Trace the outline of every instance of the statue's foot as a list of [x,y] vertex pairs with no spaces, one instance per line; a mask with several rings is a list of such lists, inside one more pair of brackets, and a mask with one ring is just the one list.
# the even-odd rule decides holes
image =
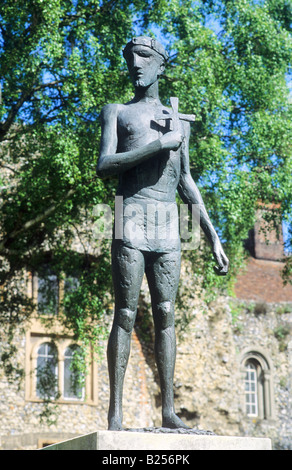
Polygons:
[[180,429],[178,428],[190,429],[175,413],[171,414],[171,415],[163,417],[162,422],[162,427],[163,427],[171,429]]
[[120,419],[114,416],[112,416],[112,417],[108,419],[108,430],[122,431],[122,423]]

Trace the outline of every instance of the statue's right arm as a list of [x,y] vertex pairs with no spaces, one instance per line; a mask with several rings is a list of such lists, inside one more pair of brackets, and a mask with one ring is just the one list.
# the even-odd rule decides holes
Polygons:
[[102,130],[99,160],[97,164],[97,176],[104,177],[121,173],[133,167],[158,153],[162,150],[162,145],[159,139],[156,140],[142,147],[129,151],[117,153],[118,140],[117,129],[117,124],[118,104],[109,104],[102,109],[101,116],[101,126]]
[[173,132],[170,132],[148,144],[138,148],[125,152],[117,153],[118,142],[117,121],[119,104],[108,104],[101,110],[101,130],[102,128],[100,151],[97,167],[97,176],[104,177],[114,175],[124,172],[156,155],[163,150],[171,150],[176,148],[180,145],[181,139],[181,135],[177,135]]

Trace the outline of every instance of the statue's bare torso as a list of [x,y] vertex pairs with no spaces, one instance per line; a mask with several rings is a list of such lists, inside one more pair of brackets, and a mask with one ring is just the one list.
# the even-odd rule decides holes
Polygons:
[[[120,175],[120,182],[117,195],[122,195],[126,200],[127,197],[148,198],[152,200],[171,203],[175,202],[175,197],[180,175],[180,150],[175,151],[162,151],[153,158],[139,164],[133,168]],[[170,130],[170,121],[157,121],[156,116],[158,112],[162,112],[169,113],[169,109],[163,106],[158,106],[152,103],[147,103],[143,102],[123,105],[117,105],[117,127],[118,143],[117,152],[125,152],[136,148],[140,148],[158,139],[164,134]]]
[[[178,212],[176,204],[176,192],[180,177],[181,165],[181,149],[174,151],[160,151],[155,157],[145,161],[120,174],[117,195],[123,197],[123,241],[127,246],[136,248],[142,251],[165,252],[171,252],[175,250],[180,250]],[[117,152],[121,153],[141,148],[152,142],[157,141],[161,136],[170,131],[171,121],[158,121],[156,116],[163,113],[168,114],[170,110],[159,104],[143,102],[112,106],[117,106],[116,112],[117,132],[118,139],[117,146]],[[132,232],[126,231],[130,223],[133,227],[133,220],[136,225]],[[136,214],[135,218],[131,221],[132,213]],[[137,216],[137,208],[139,212]]]

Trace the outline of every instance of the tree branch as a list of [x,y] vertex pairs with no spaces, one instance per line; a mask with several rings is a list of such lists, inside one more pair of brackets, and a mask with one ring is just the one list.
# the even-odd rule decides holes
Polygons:
[[16,169],[9,166],[10,165],[3,164],[1,161],[0,163],[0,167],[6,169],[7,169],[14,173],[15,174],[20,174],[20,172],[16,170]]
[[4,140],[5,136],[8,132],[15,119],[16,116],[19,110],[25,102],[26,101],[30,98],[33,93],[32,89],[29,91],[23,92],[18,101],[11,109],[6,120],[4,124],[0,125],[0,141]]
[[7,242],[20,236],[21,234],[39,224],[53,213],[64,201],[70,197],[75,193],[76,189],[71,188],[63,198],[57,203],[50,206],[46,211],[25,223],[22,228],[13,231],[3,239],[3,240],[0,244],[0,254],[7,252],[7,247],[5,246]]
[[60,84],[61,83],[63,82],[60,80],[56,80],[51,82],[41,84],[33,88],[32,93],[33,93],[47,87],[49,87]]

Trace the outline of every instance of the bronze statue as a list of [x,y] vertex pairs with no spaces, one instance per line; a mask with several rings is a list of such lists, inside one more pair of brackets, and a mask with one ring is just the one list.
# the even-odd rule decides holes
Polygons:
[[[188,148],[190,123],[195,117],[178,113],[178,99],[171,98],[172,110],[162,105],[159,98],[158,80],[164,70],[167,54],[163,46],[152,38],[142,36],[133,39],[125,46],[124,55],[135,90],[135,97],[127,104],[108,104],[101,111],[102,132],[100,154],[96,173],[101,177],[119,175],[117,195],[123,198],[123,209],[120,220],[115,220],[115,233],[122,234],[112,238],[112,267],[115,296],[115,313],[108,345],[108,361],[110,384],[110,401],[108,417],[108,429],[113,430],[122,430],[122,398],[124,377],[130,352],[131,333],[134,325],[142,279],[145,272],[150,290],[155,331],[155,356],[159,373],[162,398],[162,427],[173,428],[188,428],[174,412],[173,380],[176,352],[176,344],[174,322],[174,308],[180,273],[181,250],[176,207],[176,191],[191,211],[193,205],[200,205],[200,225],[210,243],[217,265],[217,274],[224,275],[228,270],[228,261],[216,232],[209,218],[199,191],[190,174]],[[150,220],[150,237],[146,227],[149,221],[146,216],[149,207],[170,213],[171,217],[162,217],[157,226],[156,218]],[[131,233],[128,224],[135,208],[136,214],[136,226]],[[171,236],[161,236],[161,234],[171,231]]]

